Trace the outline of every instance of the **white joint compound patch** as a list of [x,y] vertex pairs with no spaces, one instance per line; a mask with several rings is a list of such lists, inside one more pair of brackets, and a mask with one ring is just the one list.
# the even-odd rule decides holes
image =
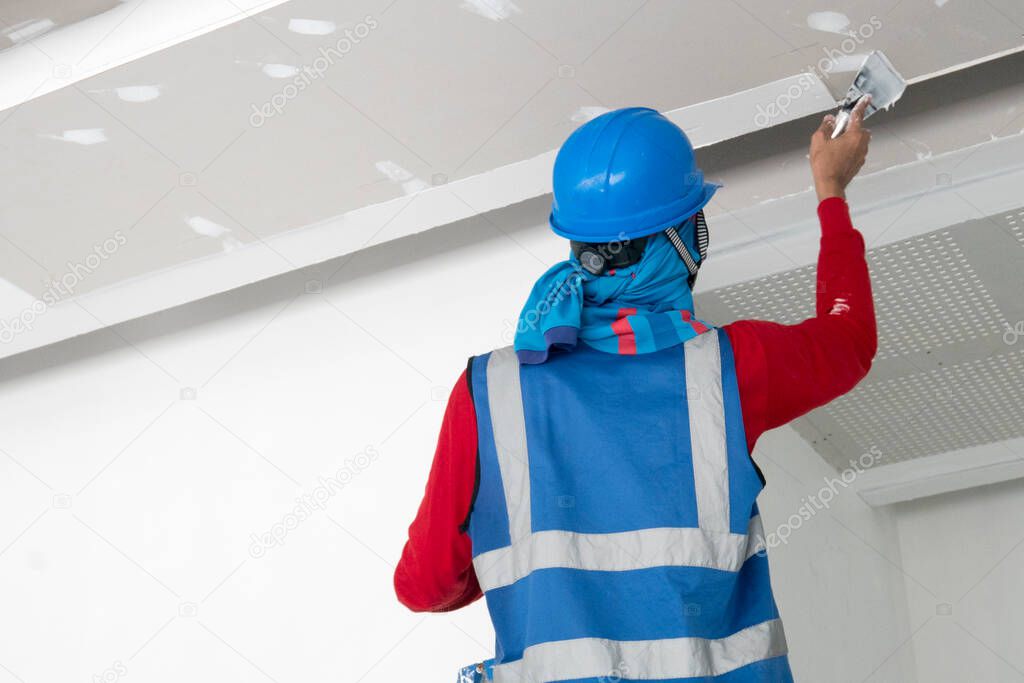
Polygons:
[[584,123],[610,111],[607,107],[599,106],[581,106],[571,115],[570,120],[576,123]]
[[270,78],[283,79],[294,77],[299,73],[299,68],[292,65],[272,63],[264,63],[261,68],[262,72]]
[[23,22],[6,28],[1,32],[13,43],[21,43],[41,35],[49,31],[55,27],[55,22],[48,18],[43,19],[33,20]]
[[45,134],[40,136],[48,139],[57,140],[87,146],[108,141],[104,128],[89,128],[87,129],[72,129],[63,131],[60,135],[50,134]]
[[375,163],[376,169],[391,181],[400,186],[405,194],[411,194],[421,191],[430,187],[429,183],[421,178],[415,176],[412,172],[395,162],[390,160],[383,160]]
[[337,27],[334,21],[294,18],[289,20],[288,29],[294,33],[305,35],[319,36],[332,34],[336,31]]
[[509,19],[514,14],[522,14],[521,8],[509,0],[464,0],[460,6],[463,9],[479,15],[493,21],[500,21]]
[[133,103],[142,103],[151,101],[157,99],[161,93],[161,86],[157,85],[138,85],[134,86],[124,86],[113,89],[116,95],[122,101]]
[[848,17],[843,13],[832,11],[820,11],[809,14],[807,18],[807,26],[815,30],[843,35],[847,35],[849,31],[850,21]]

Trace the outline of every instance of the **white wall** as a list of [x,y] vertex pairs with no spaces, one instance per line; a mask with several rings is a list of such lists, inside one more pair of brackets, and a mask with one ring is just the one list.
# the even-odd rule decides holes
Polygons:
[[759,441],[754,454],[768,482],[759,502],[767,533],[785,541],[770,550],[773,585],[786,628],[796,681],[826,681],[840,683],[910,683],[932,679],[915,677],[913,652],[902,644],[911,636],[901,569],[903,563],[895,523],[889,510],[869,508],[793,429],[786,427],[766,433]]
[[920,680],[938,683],[957,683],[968,680],[989,683],[1019,683],[1024,681],[1024,653],[1021,649],[1024,625],[1024,482],[1019,480],[899,504],[895,509],[904,560],[906,592],[915,636],[912,641]]
[[[468,355],[507,343],[511,323],[533,279],[565,249],[536,222],[544,216],[544,204],[534,202],[302,271],[4,361],[0,391],[0,683],[89,680],[200,681],[246,680],[321,681],[450,680],[458,666],[489,655],[492,635],[482,603],[450,615],[408,614],[392,597],[391,572],[423,489],[445,400]],[[799,681],[914,681],[911,651],[898,646],[910,636],[895,528],[889,514],[869,510],[850,491],[842,491],[829,509],[813,516],[772,553],[773,574]],[[797,510],[833,473],[788,428],[765,436],[758,453],[769,481],[762,509],[769,532]],[[352,475],[343,489],[260,558],[250,555],[251,535],[266,531],[347,461]]]

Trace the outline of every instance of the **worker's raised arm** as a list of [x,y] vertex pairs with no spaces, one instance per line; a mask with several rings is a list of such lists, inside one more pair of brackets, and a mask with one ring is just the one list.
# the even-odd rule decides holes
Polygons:
[[834,197],[845,198],[845,189],[865,163],[871,136],[870,131],[863,127],[864,112],[870,101],[870,96],[864,96],[857,104],[851,113],[850,125],[846,131],[836,139],[830,139],[836,124],[835,116],[828,115],[824,118],[821,125],[812,137],[809,158],[816,191],[819,201]]
[[830,140],[835,118],[827,116],[811,141],[810,162],[819,199],[818,213],[821,225],[821,243],[817,269],[816,316],[794,326],[748,319],[725,326],[733,345],[748,443],[751,448],[761,432],[782,425],[848,392],[867,374],[877,348],[876,323],[863,237],[852,225],[844,189],[864,164],[871,134],[863,128],[863,111],[868,101],[862,100],[854,111],[849,130],[835,140]]

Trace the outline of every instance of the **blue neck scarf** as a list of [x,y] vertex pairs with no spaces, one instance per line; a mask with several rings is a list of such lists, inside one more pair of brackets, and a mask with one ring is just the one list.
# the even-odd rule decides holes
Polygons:
[[572,351],[579,340],[600,351],[623,354],[648,353],[679,344],[711,328],[693,317],[693,303],[686,266],[666,236],[661,232],[649,239],[641,260],[634,265],[597,276],[585,271],[575,256],[553,266],[537,281],[520,315],[515,334],[514,348],[522,364],[538,364],[547,361],[552,349]]

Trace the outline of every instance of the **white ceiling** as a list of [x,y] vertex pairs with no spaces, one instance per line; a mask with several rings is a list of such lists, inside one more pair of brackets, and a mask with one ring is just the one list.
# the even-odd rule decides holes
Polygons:
[[[819,65],[830,51],[844,63],[873,48],[883,48],[907,78],[918,79],[1021,48],[1024,6],[1014,0],[788,2],[781,11],[750,0],[551,2],[524,0],[359,0],[341,5],[321,0],[293,0],[32,99],[0,113],[0,269],[0,315],[10,319],[113,234],[125,235],[125,245],[75,286],[75,295],[118,290],[122,301],[139,298],[134,284],[154,274],[177,274],[181,295],[132,311],[135,316],[304,265],[280,242],[314,244],[308,263],[545,192],[550,161],[521,165],[554,148],[576,125],[606,108],[642,104],[670,111],[769,84]],[[1018,113],[1008,110],[989,119],[934,127],[916,153],[913,133],[892,127],[893,137],[877,145],[869,172],[962,147],[979,135],[987,138]],[[766,153],[737,173],[720,195],[716,211],[733,211],[806,188],[802,165]],[[470,189],[511,164],[522,173],[500,177],[501,203],[478,206]],[[14,348],[20,350],[107,323],[108,316],[89,313],[72,325]],[[754,130],[755,105],[771,104],[775,90],[744,99],[732,135]],[[119,10],[119,22],[104,40],[113,42],[154,27],[134,25],[144,13]],[[816,91],[773,124],[829,106]],[[688,128],[695,138],[720,115],[735,106],[705,112]],[[282,111],[253,126],[253,111],[276,100]],[[298,91],[292,72],[301,69],[324,71]],[[196,263],[215,263],[219,277],[194,278]],[[343,53],[324,69],[320,50],[340,47]],[[825,80],[839,93],[851,76],[843,73]],[[0,55],[23,54],[35,47],[25,43]],[[69,28],[36,41],[61,38]],[[448,196],[433,190],[458,187]],[[855,31],[859,41],[837,31]]]

